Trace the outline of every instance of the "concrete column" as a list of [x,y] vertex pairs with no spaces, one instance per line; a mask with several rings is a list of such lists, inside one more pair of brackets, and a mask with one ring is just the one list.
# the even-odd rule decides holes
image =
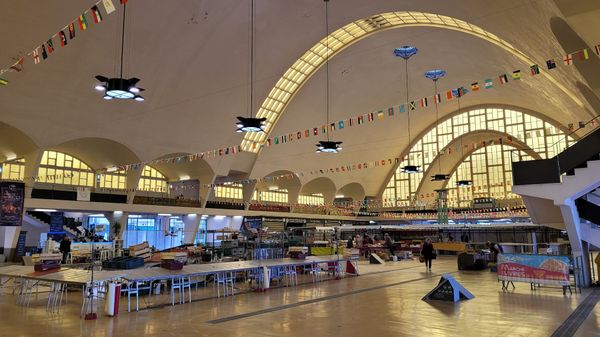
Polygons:
[[128,218],[128,213],[126,212],[117,211],[113,212],[106,212],[104,213],[111,226],[111,233],[114,233],[114,223],[118,222],[121,226],[120,230],[117,234],[117,239],[122,239],[124,233],[126,229]]
[[4,255],[7,261],[13,261],[14,256],[16,249],[18,238],[21,230],[21,226],[2,226],[0,229],[0,243],[4,251],[3,255]]
[[290,208],[290,212],[294,212],[295,205],[298,203],[299,195],[300,194],[301,186],[294,186],[292,187],[287,187],[288,191],[288,202],[291,206]]
[[[23,157],[25,160],[24,177],[29,178],[38,176],[38,170],[41,159],[44,151],[39,149],[24,155]],[[32,191],[35,184],[35,180],[31,179],[25,179],[24,184],[25,182],[25,198],[31,198]]]
[[583,286],[587,287],[591,284],[589,256],[588,244],[582,240],[580,218],[576,207],[572,199],[566,199],[564,205],[559,206],[563,217],[571,246],[573,258],[581,257],[583,264],[582,268],[583,280],[581,280]]
[[134,169],[127,171],[126,176],[126,188],[128,189],[127,196],[127,203],[129,204],[133,204],[134,198],[136,193],[135,190],[137,189],[138,183],[140,179],[143,168],[143,166],[139,166],[141,167],[136,170]]
[[184,244],[193,244],[195,239],[197,235],[201,217],[197,214],[189,214],[184,216],[183,215],[184,229]]
[[243,200],[245,204],[245,208],[247,211],[248,207],[248,206],[251,201],[252,196],[258,182],[254,181],[247,184],[243,184]]

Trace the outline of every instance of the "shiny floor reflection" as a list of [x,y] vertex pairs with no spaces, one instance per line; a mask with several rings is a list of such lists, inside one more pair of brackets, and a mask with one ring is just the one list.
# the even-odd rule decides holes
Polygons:
[[[531,292],[528,284],[516,283],[516,291],[502,292],[495,274],[487,271],[457,272],[455,258],[434,260],[433,272],[427,272],[419,262],[389,263],[383,266],[361,265],[362,276],[319,283],[316,287],[311,284],[290,288],[276,288],[264,293],[244,293],[228,298],[202,300],[175,306],[163,306],[158,308],[127,313],[125,300],[121,302],[121,314],[114,319],[100,314],[97,321],[84,321],[79,318],[80,293],[70,293],[68,303],[58,315],[45,312],[45,302],[40,300],[27,309],[15,306],[14,297],[6,292],[0,298],[0,336],[131,336],[138,335],[165,336],[408,336],[549,336],[585,297],[587,293],[563,296],[561,289],[549,287]],[[475,295],[475,299],[455,304],[444,302],[425,302],[420,299],[438,283],[440,273],[449,272]],[[599,332],[600,308],[596,309],[577,332],[577,336],[593,336]],[[206,289],[204,295],[209,293],[211,289]]]

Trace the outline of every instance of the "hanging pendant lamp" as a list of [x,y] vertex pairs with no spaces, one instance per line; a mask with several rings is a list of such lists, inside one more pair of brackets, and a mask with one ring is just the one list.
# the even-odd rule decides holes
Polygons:
[[[439,110],[437,100],[438,95],[437,82],[438,80],[446,75],[446,71],[439,69],[436,69],[428,71],[423,75],[427,78],[432,80],[434,84],[434,98],[436,114],[436,139],[438,139],[438,147],[439,145],[439,136],[438,132],[439,122]],[[441,169],[441,157],[438,161],[438,173],[431,176],[431,181],[444,181],[449,179],[450,177],[448,174],[440,173]]]
[[411,143],[410,120],[409,95],[409,88],[408,65],[408,61],[413,55],[417,54],[418,50],[416,47],[410,46],[402,46],[394,49],[394,55],[402,58],[405,62],[405,79],[406,101],[407,115],[408,137],[408,145],[409,149],[408,160],[408,165],[401,168],[401,172],[411,174],[420,172],[420,167],[415,165],[410,165],[410,149]]
[[248,112],[248,117],[237,116],[238,121],[236,124],[236,132],[264,132],[266,125],[266,118],[257,118],[252,116],[254,100],[254,47],[254,0],[251,0],[250,21],[251,28],[250,29],[250,91],[249,89],[250,102]]
[[[465,179],[461,179],[456,182],[456,186],[459,187],[464,187],[471,186],[472,184],[472,180]],[[458,95],[460,96],[457,96],[458,107],[458,111],[457,115],[461,115],[461,111],[460,98],[463,95]],[[460,141],[461,151],[461,159],[463,158],[464,154],[463,138],[461,136],[461,143]]]
[[[325,4],[325,13],[326,39],[325,43],[326,51],[326,58],[325,62],[326,74],[326,123],[328,129],[331,122],[329,122],[330,112],[329,85],[329,55],[330,51],[329,46],[329,31],[328,6],[329,0],[324,0]],[[316,152],[319,153],[337,153],[342,150],[341,141],[331,141],[329,135],[329,129],[326,133],[327,139],[321,141],[315,146],[317,147]]]
[[122,24],[121,45],[120,68],[120,73],[119,77],[111,78],[100,75],[95,76],[96,79],[101,82],[96,85],[95,89],[104,93],[104,100],[120,99],[124,100],[128,99],[132,99],[136,101],[144,101],[144,98],[138,94],[146,89],[138,87],[137,84],[141,79],[135,77],[127,79],[123,78],[123,65],[125,36],[125,24],[127,3],[123,4],[123,17]]

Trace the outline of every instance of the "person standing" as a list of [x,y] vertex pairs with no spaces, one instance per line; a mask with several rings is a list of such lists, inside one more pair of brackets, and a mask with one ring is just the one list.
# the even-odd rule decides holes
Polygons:
[[59,249],[63,256],[63,263],[64,265],[67,261],[68,254],[70,253],[71,249],[71,242],[67,235],[65,235],[61,241],[60,243],[60,247]]
[[432,262],[435,256],[434,249],[432,244],[431,239],[428,238],[423,245],[421,251],[421,255],[423,256],[426,269],[431,270]]
[[387,232],[384,234],[385,246],[389,249],[390,255],[390,259],[395,255],[394,252],[394,248],[393,241]]

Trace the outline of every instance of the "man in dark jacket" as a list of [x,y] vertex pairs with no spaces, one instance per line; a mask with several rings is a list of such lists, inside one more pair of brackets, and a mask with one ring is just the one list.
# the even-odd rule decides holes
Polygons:
[[422,246],[421,253],[422,257],[423,256],[426,269],[431,270],[432,261],[435,257],[436,256],[434,250],[431,240],[431,239],[428,238]]
[[63,256],[63,261],[62,259],[63,264],[67,262],[67,257],[71,250],[71,242],[67,235],[65,235],[61,241],[60,243],[60,247],[59,249]]

